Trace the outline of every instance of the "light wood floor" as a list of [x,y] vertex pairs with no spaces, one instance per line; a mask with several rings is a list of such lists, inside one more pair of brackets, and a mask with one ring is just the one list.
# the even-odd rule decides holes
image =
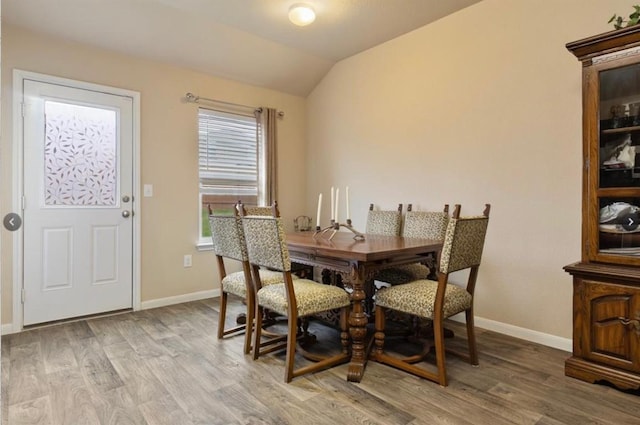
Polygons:
[[[205,424],[456,424],[640,424],[640,396],[622,392],[606,386],[589,384],[563,376],[563,363],[569,353],[478,329],[480,367],[473,367],[452,355],[448,357],[450,385],[446,388],[376,363],[369,363],[361,384],[346,382],[346,365],[296,379],[288,385],[283,382],[283,355],[271,355],[256,361],[242,354],[242,337],[218,341],[214,336],[218,318],[218,299],[212,299],[144,311],[57,325],[2,337],[2,424],[155,424],[178,425]],[[338,338],[335,332],[315,324],[311,327],[321,341]],[[457,336],[447,343],[464,345],[461,329],[452,324]],[[230,315],[230,323],[242,306],[236,302]]]

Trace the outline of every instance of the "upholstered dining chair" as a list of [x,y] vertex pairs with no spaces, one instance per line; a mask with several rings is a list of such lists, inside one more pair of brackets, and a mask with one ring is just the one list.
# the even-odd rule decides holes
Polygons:
[[[241,331],[245,331],[244,352],[248,354],[251,348],[251,339],[255,308],[254,293],[243,230],[238,211],[239,207],[249,211],[254,215],[271,215],[271,207],[245,207],[239,202],[234,208],[232,213],[223,214],[210,212],[209,221],[212,235],[213,249],[216,256],[221,284],[220,310],[217,337],[221,339],[229,335],[239,335]],[[229,293],[243,299],[246,304],[246,320],[244,324],[225,329],[226,313]],[[282,274],[267,270],[260,270],[260,274],[263,285],[282,282]],[[224,258],[241,262],[243,270],[227,274]]]
[[[423,238],[439,240],[444,240],[445,235],[449,218],[449,205],[445,203],[443,211],[413,211],[412,204],[408,204],[404,219],[404,223],[401,234],[404,238]],[[437,258],[431,257],[425,258],[425,263],[413,263],[382,270],[376,274],[375,280],[393,285],[407,283],[414,280],[425,279],[429,276],[431,270],[436,264]]]
[[[460,205],[456,205],[453,215],[448,224],[441,256],[437,281],[427,280],[419,280],[405,284],[387,287],[378,291],[376,295],[375,336],[374,360],[400,369],[435,382],[443,386],[447,386],[447,378],[445,362],[444,319],[465,311],[469,352],[468,359],[473,366],[479,364],[474,329],[473,299],[488,224],[490,205],[487,204],[482,216],[460,217]],[[415,364],[425,359],[426,351],[419,355],[402,358],[390,354],[385,349],[385,310],[400,311],[433,321],[436,371]],[[449,282],[450,273],[470,268],[467,284],[465,288]]]
[[[294,377],[328,368],[349,360],[349,340],[347,320],[350,304],[350,298],[342,288],[322,284],[306,279],[292,280],[291,265],[282,222],[274,203],[272,217],[250,216],[241,211],[242,222],[247,245],[248,255],[256,290],[256,305],[253,356],[257,360],[261,355],[278,350],[286,349],[285,372],[285,382],[290,382]],[[333,309],[340,309],[340,336],[342,347],[338,354],[327,356],[319,356],[300,350],[302,355],[313,363],[295,369],[295,359],[297,343],[299,319]],[[279,338],[275,337],[262,341],[262,318],[264,308],[287,317],[287,336]],[[266,267],[281,273],[283,283],[265,286],[259,273],[259,267]]]
[[367,217],[365,234],[374,235],[389,235],[396,236],[400,235],[402,223],[402,204],[399,204],[397,210],[378,210],[374,209],[374,204],[370,204]]

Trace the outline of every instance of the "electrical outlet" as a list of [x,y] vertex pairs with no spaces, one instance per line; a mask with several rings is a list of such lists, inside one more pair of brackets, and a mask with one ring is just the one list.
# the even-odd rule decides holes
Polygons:
[[146,197],[152,197],[153,195],[153,185],[151,184],[144,184],[143,189],[143,196]]
[[193,266],[192,265],[192,256],[190,255],[184,255],[183,261],[183,265],[185,268]]

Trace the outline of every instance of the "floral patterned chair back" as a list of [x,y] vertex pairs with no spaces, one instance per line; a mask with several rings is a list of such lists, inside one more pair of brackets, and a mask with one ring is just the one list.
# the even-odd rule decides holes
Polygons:
[[444,240],[449,220],[449,205],[445,204],[443,211],[412,211],[412,204],[409,204],[404,219],[404,226],[401,234],[405,237],[427,238],[430,239]]
[[446,231],[445,239],[441,255],[439,269],[441,273],[449,274],[456,271],[480,265],[489,218],[484,215],[482,216],[450,218]]
[[213,214],[209,216],[209,220],[214,253],[219,256],[241,261],[247,261],[246,250],[242,241],[241,229],[238,225],[238,220],[236,216],[232,215],[221,215]]
[[244,230],[246,237],[247,248],[248,254],[252,264],[271,269],[281,271],[291,271],[291,264],[288,249],[285,242],[285,234],[281,219],[278,217],[248,216],[250,219],[243,219]]
[[399,236],[401,231],[402,223],[402,204],[399,204],[398,209],[394,211],[374,210],[374,204],[370,204],[366,225],[366,234],[375,235],[384,235]]
[[268,207],[245,206],[239,201],[234,207],[233,213],[219,214],[210,213],[209,218],[210,227],[212,235],[213,250],[216,255],[240,261],[248,261],[244,233],[241,220],[238,214],[239,208],[244,208],[246,215],[265,216],[271,216],[272,208]]

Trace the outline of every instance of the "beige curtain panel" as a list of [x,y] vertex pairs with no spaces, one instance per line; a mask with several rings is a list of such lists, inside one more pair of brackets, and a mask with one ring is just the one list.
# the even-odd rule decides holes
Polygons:
[[259,159],[264,171],[263,175],[264,181],[259,185],[264,191],[263,199],[264,205],[271,205],[277,198],[277,119],[279,115],[277,109],[264,107],[256,110],[256,116],[258,123],[258,137],[260,141],[259,145],[264,147],[263,151],[259,153]]

